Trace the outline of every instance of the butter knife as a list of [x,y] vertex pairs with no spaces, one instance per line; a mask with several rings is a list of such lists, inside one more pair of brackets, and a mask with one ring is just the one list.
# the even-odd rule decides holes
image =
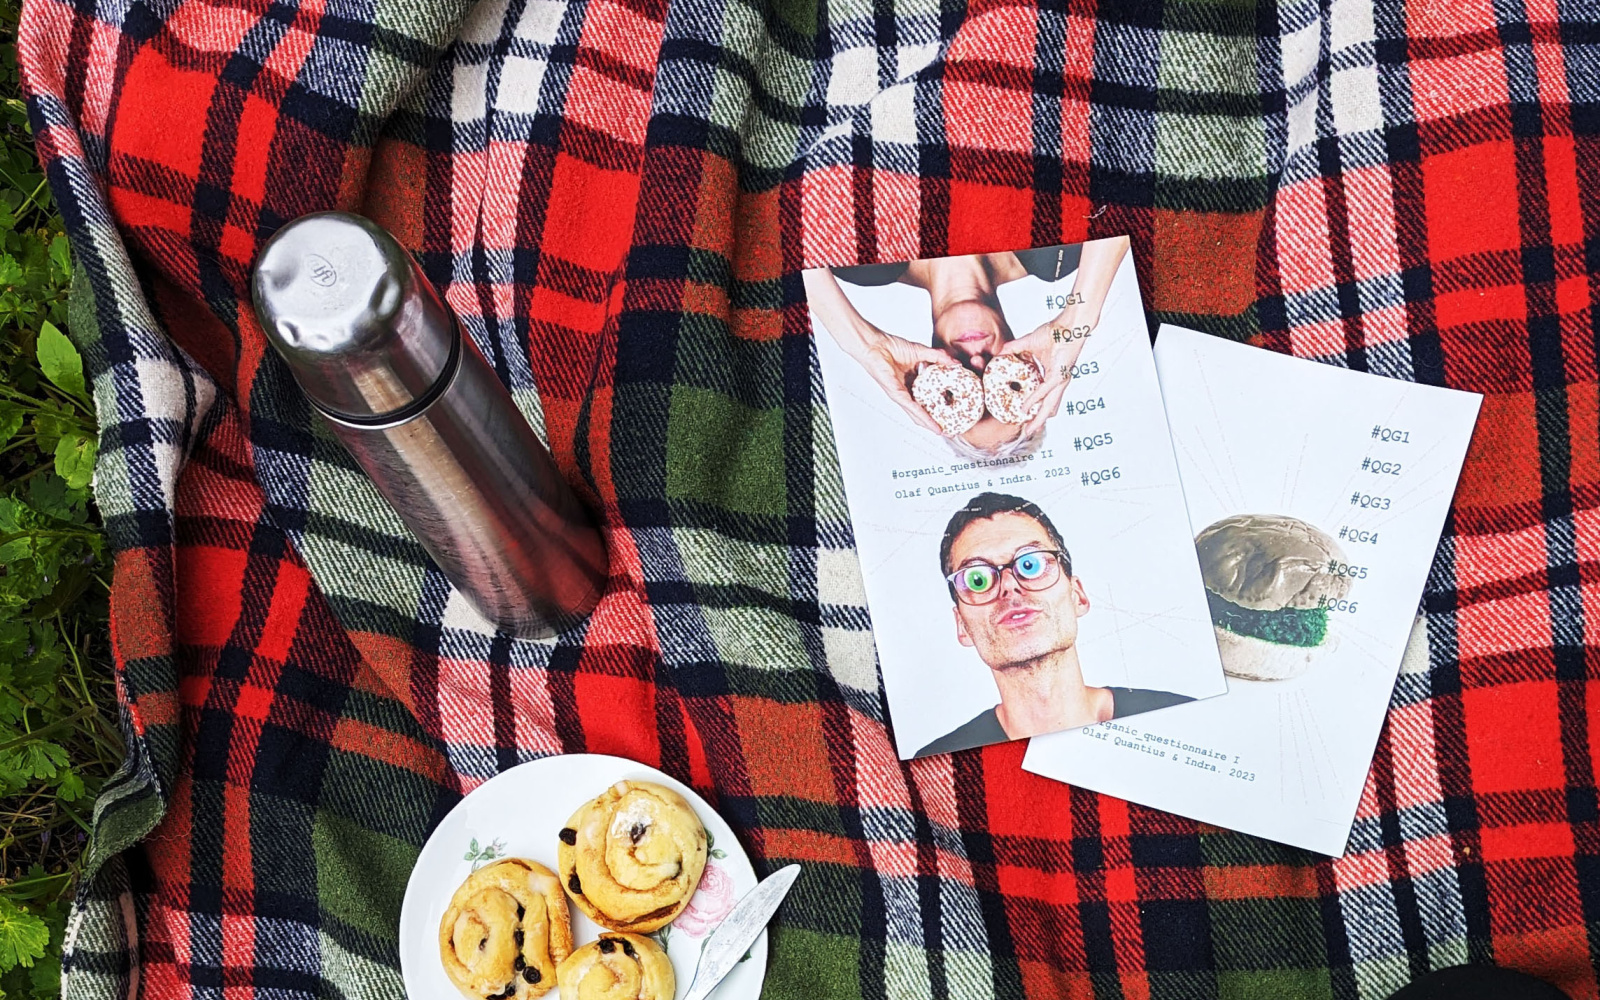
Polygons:
[[684,1000],[705,1000],[741,960],[766,926],[786,896],[801,870],[801,865],[791,864],[770,875],[742,898],[709,936],[704,947],[693,979]]

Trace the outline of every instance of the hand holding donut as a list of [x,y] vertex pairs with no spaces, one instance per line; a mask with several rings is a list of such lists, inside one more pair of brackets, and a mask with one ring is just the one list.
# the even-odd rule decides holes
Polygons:
[[951,357],[942,351],[873,328],[861,338],[860,346],[850,351],[851,355],[896,404],[900,406],[917,425],[938,434],[945,433],[913,395],[910,387],[922,365],[948,367],[953,364]]
[[1031,357],[1044,379],[1043,384],[1022,404],[1026,410],[1039,407],[1021,432],[1028,436],[1041,429],[1046,421],[1056,414],[1075,365],[1089,337],[1098,324],[1113,281],[1129,248],[1127,236],[1091,241],[1083,245],[1081,260],[1070,298],[1071,303],[1053,319],[1023,337],[1013,340],[1002,349],[1001,354],[1024,354]]
[[822,319],[824,327],[847,355],[854,359],[916,425],[937,434],[943,433],[935,421],[912,396],[911,384],[921,365],[950,365],[953,359],[944,352],[885,333],[863,318],[844,294],[832,274],[825,268],[813,268],[804,272],[803,279],[811,309]]
[[1029,358],[1042,377],[1041,384],[1025,398],[1020,407],[1031,414],[1021,433],[1031,435],[1040,429],[1046,421],[1055,416],[1071,378],[1071,372],[1099,320],[1099,308],[1075,305],[1068,307],[1054,319],[1042,325],[1025,336],[1012,340],[1000,351],[1000,357],[1014,355]]

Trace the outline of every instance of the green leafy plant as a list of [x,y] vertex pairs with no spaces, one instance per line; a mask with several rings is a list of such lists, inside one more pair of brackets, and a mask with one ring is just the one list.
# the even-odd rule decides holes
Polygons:
[[77,880],[94,795],[122,758],[122,745],[116,727],[107,635],[105,540],[89,496],[97,445],[95,415],[80,355],[64,333],[72,268],[69,246],[35,155],[16,64],[17,0],[0,0],[0,997],[55,997],[59,991],[60,952],[68,902]]
[[472,871],[476,871],[485,864],[504,856],[505,852],[504,841],[497,839],[481,847],[477,838],[472,838],[463,859],[472,862]]

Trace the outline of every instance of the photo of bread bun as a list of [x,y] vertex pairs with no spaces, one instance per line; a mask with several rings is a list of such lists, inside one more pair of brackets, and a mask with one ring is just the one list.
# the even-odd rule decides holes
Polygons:
[[562,884],[576,905],[595,922],[611,930],[649,933],[670,923],[686,906],[697,887],[707,861],[708,849],[705,828],[691,806],[677,793],[653,782],[620,781],[578,809],[559,833],[558,864]]
[[555,874],[538,862],[509,857],[486,866],[471,874],[453,894],[439,927],[439,948],[446,975],[467,1000],[529,1000],[544,995],[556,985],[557,965],[572,952],[573,942],[565,895]]
[[1021,424],[1032,418],[1038,411],[1038,403],[1030,408],[1024,408],[1024,402],[1043,382],[1035,366],[1023,358],[1011,355],[998,355],[990,360],[985,367],[982,379],[985,405],[989,413],[1004,423]]
[[1196,538],[1196,546],[1224,670],[1231,676],[1253,680],[1284,680],[1302,675],[1322,655],[1332,648],[1328,603],[1345,598],[1352,585],[1351,577],[1334,572],[1335,565],[1347,563],[1347,557],[1331,537],[1311,524],[1284,515],[1246,514],[1229,516],[1206,527]]
[[983,417],[985,398],[983,384],[977,374],[961,365],[952,363],[929,365],[922,370],[912,383],[912,396],[937,424],[945,435],[954,436],[970,430]]
[[608,933],[574,952],[559,966],[558,977],[561,1000],[673,1000],[676,990],[675,973],[669,957],[653,939],[630,933]]

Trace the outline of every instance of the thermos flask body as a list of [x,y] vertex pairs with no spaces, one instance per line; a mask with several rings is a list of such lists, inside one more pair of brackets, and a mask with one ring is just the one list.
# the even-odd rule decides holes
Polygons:
[[406,252],[380,227],[358,216],[322,212],[290,222],[263,247],[252,280],[256,309],[267,335],[337,436],[445,575],[487,620],[521,636],[546,637],[581,620],[601,597],[608,570],[603,537],[486,360]]

